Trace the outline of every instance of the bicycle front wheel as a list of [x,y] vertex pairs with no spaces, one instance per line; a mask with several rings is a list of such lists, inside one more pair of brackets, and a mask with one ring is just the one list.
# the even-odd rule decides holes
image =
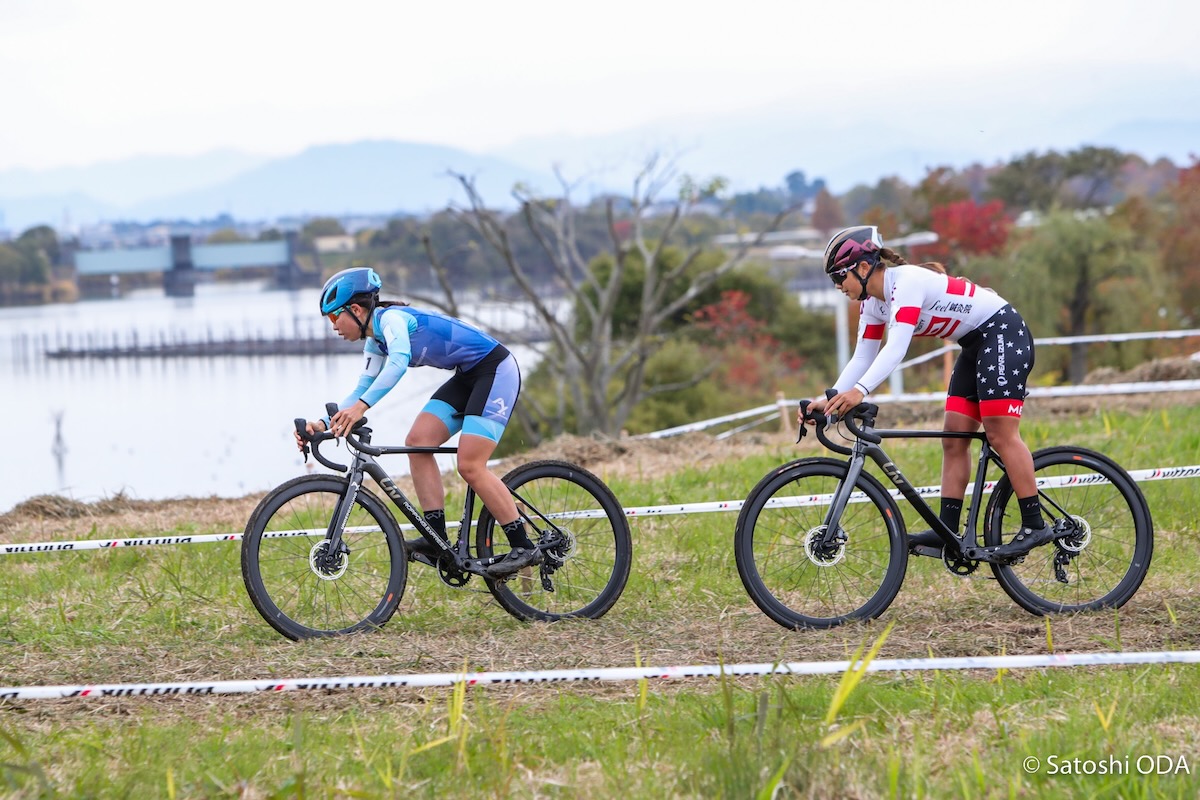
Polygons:
[[[1104,455],[1081,447],[1052,447],[1034,453],[1034,466],[1043,514],[1049,524],[1067,532],[1065,536],[1033,550],[1019,564],[991,566],[998,581],[1010,598],[1033,614],[1066,613],[1122,606],[1134,595],[1148,572],[1153,548],[1153,530],[1150,512],[1140,489],[1124,469]],[[1004,543],[1021,527],[1021,513],[1007,475],[998,480],[987,508],[983,542],[990,546]]]
[[766,475],[752,491],[739,514],[734,539],[736,561],[740,577],[753,602],[770,618],[786,628],[829,628],[854,619],[871,619],[883,613],[898,594],[906,574],[907,556],[899,509],[880,483],[866,472],[860,475],[835,531],[827,531],[825,520],[834,493],[847,477],[848,465],[832,458],[810,458],[790,463]]
[[[623,591],[631,571],[632,545],[628,524],[621,505],[606,484],[582,467],[561,461],[539,461],[521,465],[502,478],[513,495],[522,518],[531,526],[530,536],[543,550],[543,564],[526,569],[506,580],[488,581],[488,586],[498,603],[509,613],[521,620],[555,620],[569,617],[598,618],[611,609]],[[508,542],[486,508],[481,514],[476,534],[477,553],[482,559],[507,552]]]
[[268,494],[259,504],[248,522],[242,543],[241,560],[244,583],[255,608],[276,631],[293,640],[380,628],[392,617],[402,597],[407,577],[407,561],[398,527],[388,508],[368,490],[361,487],[341,534],[342,546],[339,553],[329,558],[326,532],[340,501],[348,490],[348,478],[339,476],[309,475],[290,480]]

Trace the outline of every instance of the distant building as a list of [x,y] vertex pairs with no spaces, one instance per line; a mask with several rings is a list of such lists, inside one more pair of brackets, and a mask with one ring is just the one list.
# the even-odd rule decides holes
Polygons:
[[314,246],[318,253],[348,253],[353,252],[356,248],[355,238],[350,235],[332,235],[328,236],[320,236],[314,238]]

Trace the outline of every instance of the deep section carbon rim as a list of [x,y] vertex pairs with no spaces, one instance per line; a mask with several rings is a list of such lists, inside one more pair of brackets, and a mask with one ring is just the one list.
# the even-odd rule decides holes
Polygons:
[[304,476],[284,484],[264,498],[250,519],[242,544],[242,567],[245,586],[258,612],[279,632],[292,639],[341,634],[380,627],[392,616],[401,599],[407,576],[407,565],[396,523],[383,502],[365,490],[360,490],[342,533],[342,548],[330,554],[325,534],[341,496],[346,492],[347,479],[336,476]]
[[[613,607],[626,585],[632,564],[632,542],[624,511],[610,489],[595,475],[575,465],[559,461],[539,461],[519,466],[503,478],[516,497],[518,509],[533,525],[529,535],[536,541],[554,541],[540,567],[527,568],[506,581],[488,583],[499,605],[519,619],[553,620],[568,617],[598,618]],[[501,530],[485,511],[477,531],[476,547],[481,557],[506,553],[510,547]]]

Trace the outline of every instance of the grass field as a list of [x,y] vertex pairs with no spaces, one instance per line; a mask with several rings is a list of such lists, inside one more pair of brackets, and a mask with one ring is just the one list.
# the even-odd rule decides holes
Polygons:
[[[202,697],[153,697],[0,702],[0,794],[6,797],[612,797],[632,798],[863,797],[1195,797],[1200,791],[1200,667],[1164,666],[868,674],[846,695],[840,675],[457,688],[344,690]],[[430,570],[414,566],[400,612],[382,632],[333,640],[287,642],[258,618],[243,589],[236,542],[4,556],[0,603],[0,686],[320,677],[436,672],[840,660],[885,636],[878,658],[1200,649],[1200,547],[1193,480],[1142,483],[1156,527],[1154,560],[1146,583],[1124,609],[1068,617],[1036,618],[1017,607],[984,570],[960,579],[931,559],[914,559],[898,599],[878,621],[825,631],[788,632],[757,611],[739,581],[732,554],[733,513],[712,513],[632,519],[636,558],[630,584],[615,609],[599,621],[523,625],[506,615],[476,583],[459,592],[444,586]],[[750,433],[722,443],[700,436],[650,444],[567,441],[538,454],[576,459],[607,480],[626,507],[740,498],[773,466],[819,449],[777,433]],[[140,502],[120,497],[90,507],[38,498],[0,518],[2,543],[240,531],[257,499]],[[1066,415],[1031,405],[1023,429],[1031,448],[1071,442],[1105,452],[1129,469],[1200,464],[1200,410],[1188,405]],[[888,448],[915,484],[936,484],[941,459],[938,444],[914,443]]]

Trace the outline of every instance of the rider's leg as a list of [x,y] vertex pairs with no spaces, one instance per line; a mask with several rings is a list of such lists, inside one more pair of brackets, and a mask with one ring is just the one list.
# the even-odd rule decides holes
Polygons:
[[[431,528],[442,540],[447,541],[444,505],[444,490],[439,469],[433,454],[409,454],[410,474],[424,518]],[[406,446],[432,447],[441,445],[450,435],[445,423],[435,414],[424,411],[417,416],[406,440]],[[438,545],[423,534],[406,541],[406,548],[410,559],[417,559],[432,564],[438,557]]]
[[[957,532],[960,524],[966,488],[970,479],[971,469],[970,448],[972,440],[963,438],[942,438],[943,458],[941,478],[941,507],[939,517],[951,530]],[[981,424],[972,414],[972,408],[963,405],[961,410],[946,410],[943,429],[949,432],[976,432]],[[961,400],[961,398],[949,398],[948,406],[952,400]]]
[[[418,502],[424,512],[443,511],[444,519],[444,489],[439,468],[433,454],[415,454],[409,454],[410,472]],[[434,447],[442,445],[449,437],[450,433],[445,423],[437,415],[423,410],[417,417],[405,441],[405,445],[411,447]]]
[[1023,527],[1035,529],[1045,525],[1040,509],[1032,455],[1020,435],[1019,428],[1020,416],[983,416],[983,425],[993,448],[1000,457],[1021,509]]
[[485,436],[471,434],[464,431],[459,440],[458,472],[477,495],[504,531],[513,547],[532,547],[533,545],[521,520],[513,497],[500,478],[486,466],[496,448],[497,442]]

